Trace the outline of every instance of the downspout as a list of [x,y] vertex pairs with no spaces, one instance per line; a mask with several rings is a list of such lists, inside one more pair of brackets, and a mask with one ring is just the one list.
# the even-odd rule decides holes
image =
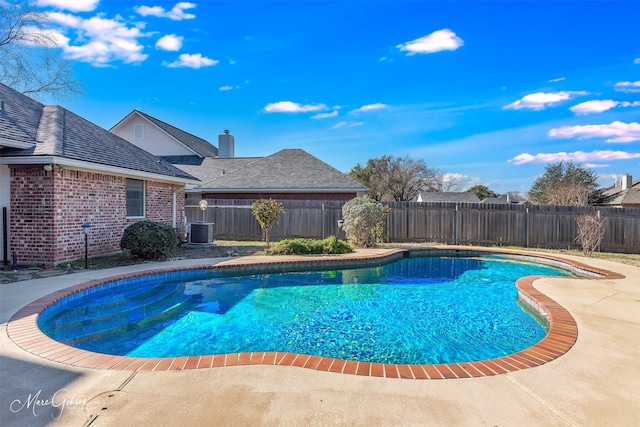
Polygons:
[[175,190],[174,189],[172,196],[172,228],[176,229],[177,227],[177,194]]

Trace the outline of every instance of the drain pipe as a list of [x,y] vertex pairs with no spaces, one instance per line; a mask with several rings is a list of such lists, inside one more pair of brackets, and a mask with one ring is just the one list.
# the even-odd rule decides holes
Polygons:
[[13,251],[12,254],[12,266],[13,270],[16,270],[17,268],[17,255],[15,251]]

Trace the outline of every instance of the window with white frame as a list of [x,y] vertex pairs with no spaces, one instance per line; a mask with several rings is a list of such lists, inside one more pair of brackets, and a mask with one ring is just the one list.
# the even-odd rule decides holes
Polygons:
[[126,203],[127,217],[143,217],[145,204],[144,193],[144,181],[141,180],[126,178]]
[[143,139],[144,137],[144,124],[134,124],[134,139]]

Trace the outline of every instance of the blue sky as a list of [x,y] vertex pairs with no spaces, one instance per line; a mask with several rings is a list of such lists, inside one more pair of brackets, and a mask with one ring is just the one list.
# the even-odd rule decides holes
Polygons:
[[62,105],[108,130],[135,108],[217,144],[217,135],[228,128],[236,139],[236,156],[265,156],[285,148],[301,148],[346,173],[355,165],[386,154],[424,160],[427,165],[452,176],[463,190],[480,183],[499,193],[510,191],[526,192],[548,163],[573,159],[597,171],[604,187],[626,172],[640,178],[640,1],[544,1],[534,2],[512,1],[469,2],[399,1],[200,1],[35,0],[36,7],[48,13],[63,56],[75,62],[76,77],[84,84],[86,93]]

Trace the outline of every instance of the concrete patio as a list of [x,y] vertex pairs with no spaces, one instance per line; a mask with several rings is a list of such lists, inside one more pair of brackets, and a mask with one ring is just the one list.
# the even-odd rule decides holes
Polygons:
[[0,320],[3,330],[0,336],[0,426],[41,425],[141,426],[174,425],[415,425],[508,426],[512,425],[561,426],[640,426],[640,268],[610,261],[560,256],[625,275],[624,279],[577,279],[543,278],[534,282],[537,288],[569,310],[578,324],[578,340],[568,353],[545,365],[506,374],[480,378],[432,380],[391,379],[340,374],[293,367],[256,365],[160,372],[137,372],[85,369],[52,362],[22,350],[7,336],[7,323],[13,314],[28,303],[53,291],[97,278],[162,267],[256,261],[254,257],[175,261],[77,273],[0,285]]

